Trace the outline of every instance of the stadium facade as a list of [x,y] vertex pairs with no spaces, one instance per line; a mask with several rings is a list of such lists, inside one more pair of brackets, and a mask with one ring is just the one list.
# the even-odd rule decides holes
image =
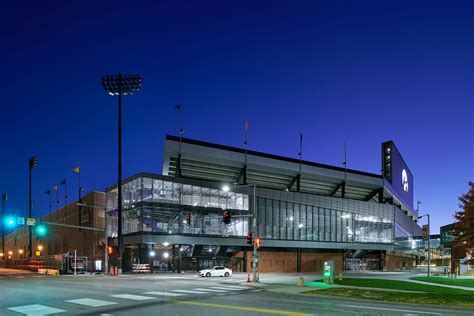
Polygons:
[[[123,231],[124,249],[123,264],[125,272],[137,263],[150,263],[157,269],[178,271],[195,270],[222,263],[237,271],[247,272],[251,269],[252,251],[246,237],[249,232],[261,238],[259,253],[259,271],[314,272],[321,271],[325,260],[335,260],[337,270],[359,269],[388,270],[414,266],[416,258],[413,254],[399,250],[395,241],[421,235],[421,229],[416,222],[418,215],[413,206],[413,176],[393,142],[389,141],[381,144],[382,174],[376,174],[238,148],[167,135],[165,143],[162,174],[139,173],[123,181]],[[111,186],[107,191],[108,232],[110,237],[116,237],[117,225],[117,186]],[[230,211],[230,224],[225,224],[223,218],[224,211]]]

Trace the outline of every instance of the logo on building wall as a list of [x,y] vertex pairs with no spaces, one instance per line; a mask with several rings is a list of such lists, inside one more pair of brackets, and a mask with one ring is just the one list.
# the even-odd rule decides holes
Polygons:
[[401,176],[402,185],[404,192],[408,192],[409,188],[408,180],[408,176],[406,171],[404,168],[402,171],[402,178]]

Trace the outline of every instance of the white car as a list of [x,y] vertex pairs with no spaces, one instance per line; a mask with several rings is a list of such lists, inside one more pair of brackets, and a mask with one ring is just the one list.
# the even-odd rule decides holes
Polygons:
[[232,275],[232,270],[227,268],[223,266],[214,266],[213,268],[201,270],[198,272],[198,276],[204,277],[219,276],[224,277],[228,277]]

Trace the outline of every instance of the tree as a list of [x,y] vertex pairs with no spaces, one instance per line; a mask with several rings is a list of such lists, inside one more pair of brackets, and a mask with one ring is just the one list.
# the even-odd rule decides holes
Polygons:
[[469,182],[470,189],[467,193],[460,196],[459,199],[459,209],[454,216],[457,221],[455,228],[456,236],[455,242],[463,243],[468,250],[474,250],[474,182]]

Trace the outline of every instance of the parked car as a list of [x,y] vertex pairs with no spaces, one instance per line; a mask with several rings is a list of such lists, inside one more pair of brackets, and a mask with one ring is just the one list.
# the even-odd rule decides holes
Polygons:
[[214,266],[213,268],[201,270],[198,272],[198,276],[204,277],[219,276],[224,277],[228,277],[232,275],[232,270],[223,266]]

